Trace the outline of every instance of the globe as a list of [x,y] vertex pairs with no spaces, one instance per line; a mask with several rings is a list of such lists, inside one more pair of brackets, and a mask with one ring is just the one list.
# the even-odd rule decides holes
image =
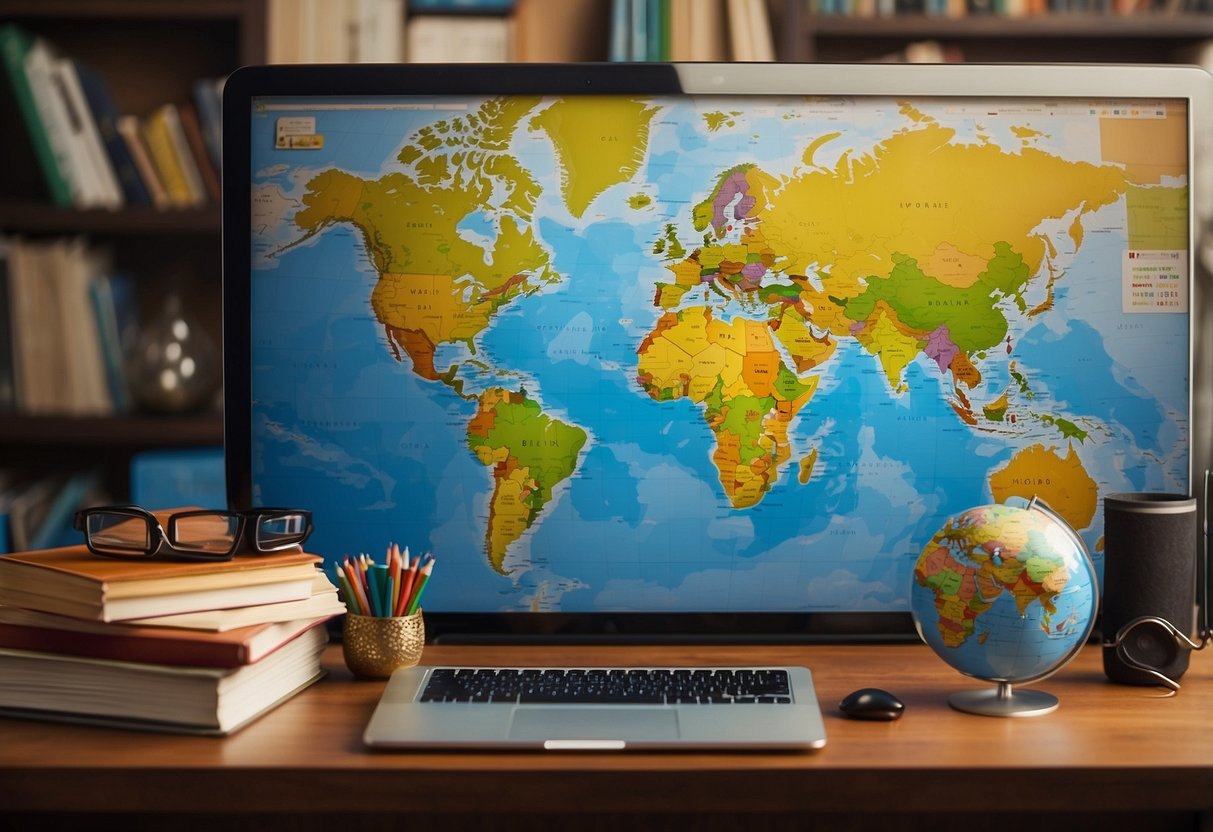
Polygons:
[[1091,635],[1098,603],[1098,580],[1092,560],[1082,540],[1063,518],[1041,501],[1034,500],[1024,506],[1001,504],[974,507],[948,520],[923,549],[914,570],[910,606],[919,635],[946,663],[967,676],[995,683],[997,687],[954,694],[948,701],[957,710],[996,716],[1039,715],[1057,709],[1057,698],[1037,690],[1017,690],[1013,686],[1044,679],[1068,663]]

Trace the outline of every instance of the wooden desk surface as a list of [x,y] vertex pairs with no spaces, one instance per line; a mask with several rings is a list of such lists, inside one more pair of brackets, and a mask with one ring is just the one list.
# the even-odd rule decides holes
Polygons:
[[[1089,647],[1067,669],[1035,686],[1060,696],[1060,710],[1037,718],[998,719],[955,713],[945,702],[950,692],[982,685],[952,671],[924,647],[912,645],[746,647],[427,647],[426,663],[569,664],[668,664],[799,663],[811,667],[827,723],[828,745],[821,751],[801,754],[659,753],[598,754],[508,753],[370,753],[359,740],[384,683],[352,680],[335,645],[327,653],[328,678],[226,740],[0,719],[0,812],[203,812],[396,813],[415,808],[420,794],[429,813],[591,813],[661,813],[694,807],[703,813],[796,812],[987,812],[995,810],[1182,812],[1207,819],[1213,811],[1213,657],[1196,653],[1179,695],[1161,699],[1157,690],[1113,685],[1103,678],[1098,648]],[[890,688],[906,701],[906,715],[894,724],[841,719],[835,706],[849,690],[872,685]]]

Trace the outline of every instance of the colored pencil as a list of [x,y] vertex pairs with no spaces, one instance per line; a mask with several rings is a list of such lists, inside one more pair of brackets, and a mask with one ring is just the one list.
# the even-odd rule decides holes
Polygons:
[[420,604],[421,595],[430,577],[434,564],[434,560],[431,556],[419,571],[416,585],[412,592],[412,596],[405,613],[407,615],[413,615],[417,610]]

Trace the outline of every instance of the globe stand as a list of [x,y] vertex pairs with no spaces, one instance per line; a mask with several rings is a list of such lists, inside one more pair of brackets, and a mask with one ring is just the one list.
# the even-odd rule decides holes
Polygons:
[[958,711],[985,716],[1006,717],[1020,717],[1041,716],[1055,711],[1060,704],[1057,697],[1045,692],[1034,690],[1013,690],[1010,682],[999,682],[997,689],[983,689],[958,692],[949,697],[949,705]]

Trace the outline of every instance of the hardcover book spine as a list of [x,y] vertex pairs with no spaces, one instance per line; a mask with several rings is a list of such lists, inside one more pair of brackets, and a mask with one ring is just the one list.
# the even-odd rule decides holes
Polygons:
[[0,59],[12,89],[52,202],[62,208],[72,205],[73,193],[71,184],[65,174],[46,125],[43,120],[25,69],[26,59],[31,43],[31,37],[14,25],[0,26]]
[[174,207],[183,208],[192,207],[197,204],[184,170],[174,147],[174,142],[165,112],[170,105],[165,105],[154,112],[141,123],[141,135],[145,142],[148,152],[166,192],[170,203]]
[[56,84],[65,100],[65,106],[71,119],[74,152],[78,154],[81,168],[90,176],[95,190],[94,204],[99,207],[112,208],[122,207],[124,195],[85,97],[79,75],[74,60],[62,59],[55,63]]

